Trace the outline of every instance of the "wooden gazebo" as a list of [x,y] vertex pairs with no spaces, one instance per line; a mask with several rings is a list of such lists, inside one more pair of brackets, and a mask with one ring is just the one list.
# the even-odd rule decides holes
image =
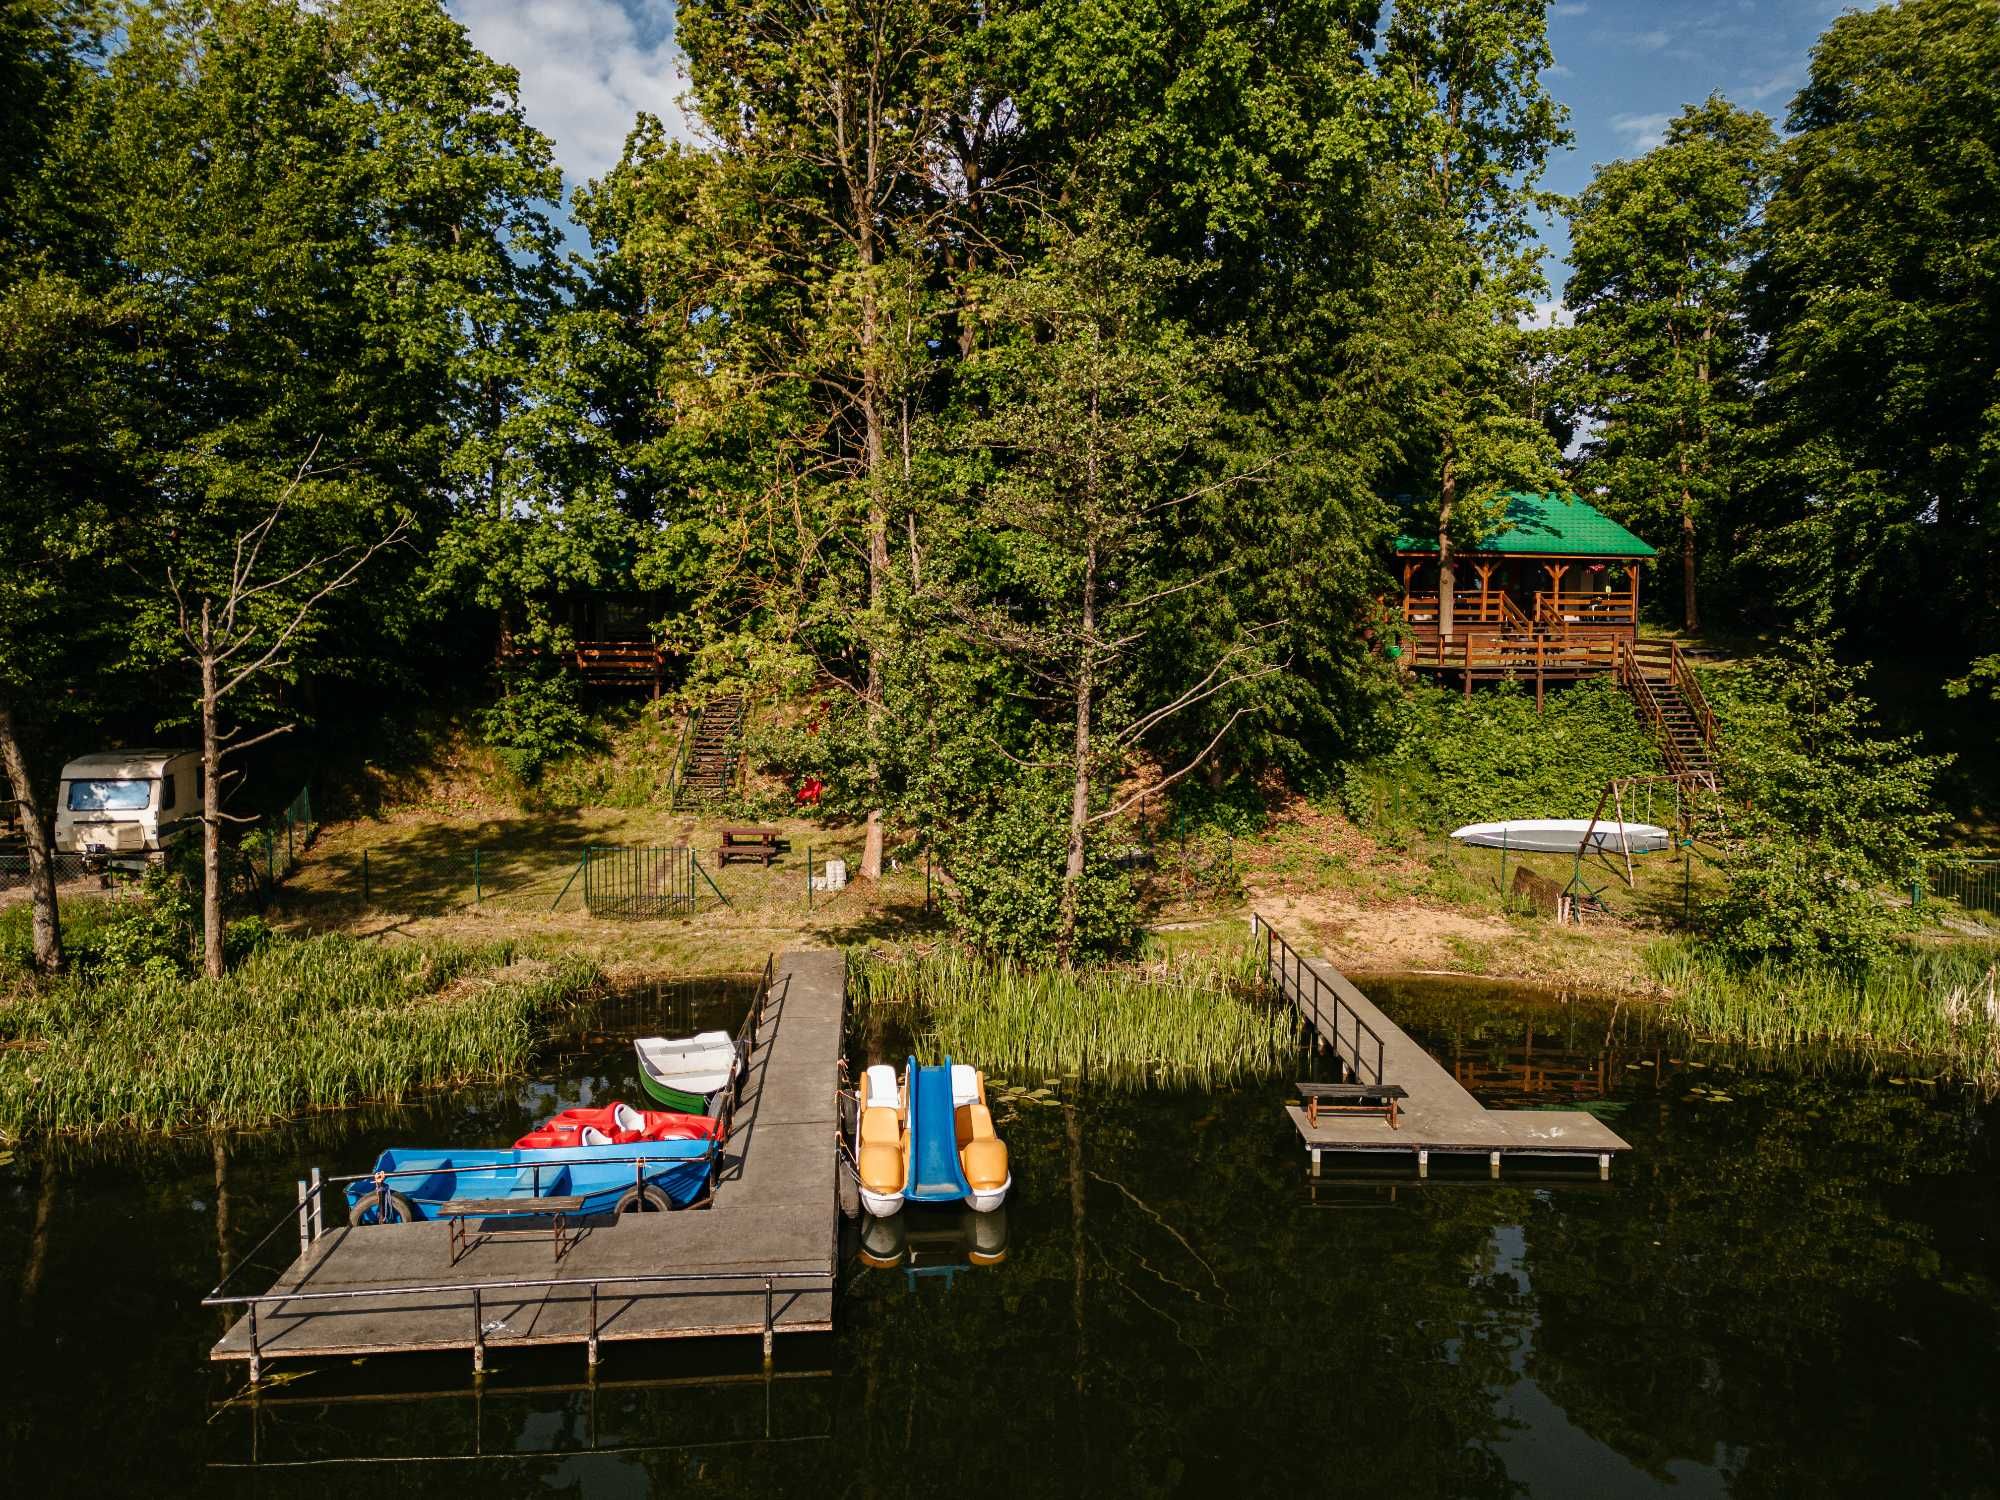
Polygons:
[[1416,667],[1466,672],[1467,678],[1532,666],[1540,673],[1565,677],[1615,669],[1620,643],[1628,650],[1636,643],[1640,563],[1657,555],[1654,548],[1574,494],[1514,492],[1506,495],[1502,524],[1490,537],[1453,553],[1454,584],[1448,613],[1440,596],[1436,538],[1399,536],[1396,555],[1402,589],[1399,609],[1407,658]]

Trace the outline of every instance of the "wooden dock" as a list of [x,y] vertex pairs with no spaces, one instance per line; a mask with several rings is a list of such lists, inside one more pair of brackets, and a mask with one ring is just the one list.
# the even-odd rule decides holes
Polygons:
[[[352,1229],[328,1224],[266,1294],[210,1297],[213,1305],[242,1305],[245,1313],[212,1349],[211,1359],[248,1361],[254,1382],[268,1360],[466,1349],[482,1370],[487,1347],[582,1344],[594,1366],[600,1342],[728,1335],[760,1336],[768,1358],[775,1333],[830,1331],[837,1254],[838,1068],[842,1047],[845,960],[835,951],[790,951],[776,961],[751,1045],[742,1094],[718,1170],[718,1189],[711,1208],[588,1223],[577,1243],[555,1264],[548,1238],[497,1240],[478,1245],[454,1268],[445,1224],[433,1222]],[[344,1198],[329,1191],[324,1216],[344,1215]]]
[[1498,1177],[1504,1157],[1595,1159],[1601,1177],[1608,1178],[1611,1157],[1631,1147],[1592,1114],[1581,1111],[1490,1109],[1478,1102],[1457,1080],[1327,961],[1304,958],[1259,918],[1270,980],[1326,1046],[1338,1054],[1346,1074],[1365,1083],[1398,1085],[1405,1091],[1394,1126],[1385,1117],[1322,1113],[1316,1124],[1299,1104],[1286,1106],[1317,1176],[1325,1153],[1408,1153],[1426,1177],[1432,1153],[1487,1156],[1491,1175]]

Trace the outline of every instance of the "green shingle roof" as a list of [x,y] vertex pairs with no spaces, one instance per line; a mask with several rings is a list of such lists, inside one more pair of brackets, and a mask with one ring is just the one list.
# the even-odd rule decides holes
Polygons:
[[[1501,528],[1470,550],[1483,553],[1647,558],[1657,556],[1656,550],[1575,494],[1507,492]],[[1436,539],[1400,535],[1397,542],[1399,552],[1436,551]]]

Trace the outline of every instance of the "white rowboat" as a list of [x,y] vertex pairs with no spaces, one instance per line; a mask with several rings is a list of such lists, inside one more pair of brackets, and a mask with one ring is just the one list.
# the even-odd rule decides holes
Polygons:
[[1664,851],[1672,846],[1672,836],[1666,829],[1648,824],[1582,819],[1540,819],[1471,824],[1452,831],[1450,838],[1467,845],[1529,853],[1646,853]]

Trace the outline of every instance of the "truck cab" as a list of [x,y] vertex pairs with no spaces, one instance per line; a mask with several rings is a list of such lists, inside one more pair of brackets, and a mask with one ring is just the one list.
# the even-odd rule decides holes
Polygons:
[[176,836],[198,826],[202,797],[200,757],[194,750],[136,749],[100,752],[74,759],[62,768],[55,826],[56,849],[115,864],[134,865],[158,858]]

